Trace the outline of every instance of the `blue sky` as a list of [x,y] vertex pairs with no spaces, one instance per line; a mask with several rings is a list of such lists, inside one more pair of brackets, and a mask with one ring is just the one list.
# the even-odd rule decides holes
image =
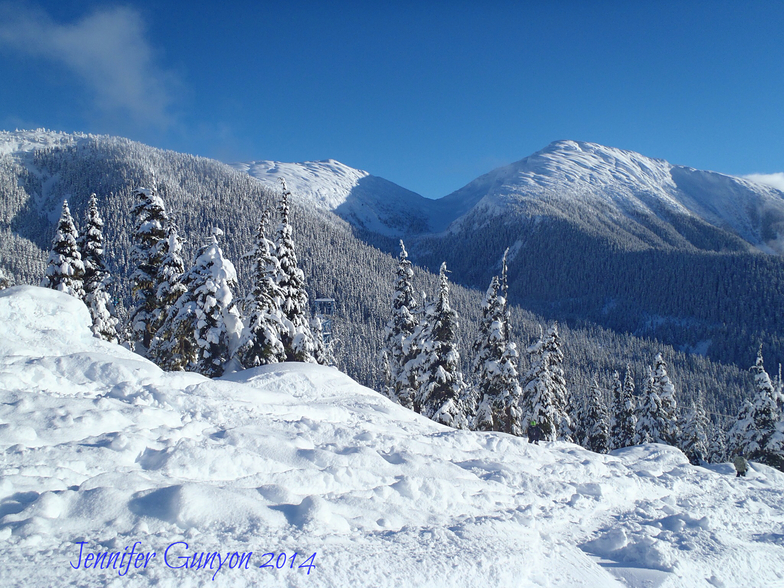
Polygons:
[[0,129],[43,128],[122,135],[155,146],[230,161],[257,159],[298,161],[334,158],[430,197],[442,197],[495,167],[521,159],[559,138],[592,141],[699,168],[737,174],[784,172],[784,94],[784,2],[595,1],[511,2],[406,2],[128,2],[120,4],[87,1],[16,2],[0,4]]

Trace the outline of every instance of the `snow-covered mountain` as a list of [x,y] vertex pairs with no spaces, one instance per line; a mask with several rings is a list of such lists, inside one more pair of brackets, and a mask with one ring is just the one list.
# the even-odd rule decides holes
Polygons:
[[453,209],[484,211],[494,215],[505,214],[520,208],[541,211],[541,201],[546,201],[552,214],[570,218],[588,215],[605,217],[607,227],[627,232],[631,223],[640,223],[647,217],[669,222],[674,216],[689,217],[736,235],[754,247],[768,253],[784,254],[784,193],[770,187],[744,179],[672,164],[632,152],[585,142],[557,141],[540,151],[516,163],[494,170],[444,198]]
[[[660,246],[662,242],[653,235],[648,235],[650,222],[670,223],[673,216],[686,217],[735,235],[756,249],[769,253],[784,254],[784,193],[768,186],[745,179],[673,164],[632,152],[591,143],[565,140],[554,142],[542,150],[518,162],[493,170],[446,197],[435,201],[429,200],[382,179],[332,160],[319,162],[285,163],[266,161],[232,164],[233,168],[243,171],[264,182],[277,182],[277,177],[285,177],[296,194],[320,207],[333,211],[355,226],[389,236],[411,236],[444,231],[451,223],[471,213],[473,218],[488,214],[492,216],[526,213],[530,215],[548,214],[568,218],[600,217],[608,235],[636,235],[647,246]],[[452,229],[460,230],[460,221]]]
[[437,202],[423,197],[384,179],[350,167],[333,160],[299,163],[286,163],[270,161],[258,161],[230,164],[233,168],[247,173],[271,187],[277,187],[279,179],[284,177],[295,198],[311,206],[331,211],[358,228],[387,236],[427,233],[442,225],[439,221],[443,207]]
[[754,463],[747,478],[736,479],[731,464],[694,468],[677,449],[654,444],[598,455],[563,442],[534,445],[504,434],[449,430],[396,405],[331,368],[287,363],[247,370],[213,381],[193,373],[168,373],[127,350],[92,337],[85,305],[61,293],[25,285],[0,292],[0,446],[3,452],[0,488],[0,560],[4,562],[2,586],[132,586],[453,587],[499,586],[642,587],[777,586],[784,580],[784,473]]

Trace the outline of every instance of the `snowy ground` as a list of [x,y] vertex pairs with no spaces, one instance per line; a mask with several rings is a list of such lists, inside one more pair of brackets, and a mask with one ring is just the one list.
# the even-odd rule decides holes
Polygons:
[[0,292],[0,442],[3,452],[0,488],[0,584],[7,586],[197,586],[334,587],[699,586],[784,586],[784,474],[754,463],[747,479],[736,479],[731,466],[692,467],[678,450],[658,445],[630,448],[603,457],[562,442],[535,446],[505,435],[450,430],[404,410],[331,368],[290,364],[251,370],[213,381],[194,374],[168,374],[128,351],[90,337],[87,311],[80,302],[59,293],[29,286]]

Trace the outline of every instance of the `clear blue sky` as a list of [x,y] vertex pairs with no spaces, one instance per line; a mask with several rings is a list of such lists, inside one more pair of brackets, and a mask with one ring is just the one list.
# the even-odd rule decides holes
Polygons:
[[520,159],[559,139],[585,140],[636,151],[676,163],[738,175],[784,172],[784,2],[595,1],[509,2],[427,2],[191,2],[130,1],[121,4],[67,0],[39,2],[0,2],[0,129],[37,128],[116,134],[152,145],[229,161],[257,159],[300,161],[333,158],[395,182],[428,197],[442,197],[495,167]]

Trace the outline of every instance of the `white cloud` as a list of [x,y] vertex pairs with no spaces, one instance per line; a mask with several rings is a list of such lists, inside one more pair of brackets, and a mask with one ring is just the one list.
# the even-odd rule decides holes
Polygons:
[[784,173],[776,173],[772,174],[753,174],[745,175],[744,178],[752,181],[772,187],[784,192]]
[[176,77],[155,65],[152,48],[145,37],[145,26],[140,14],[131,8],[119,7],[100,9],[75,22],[63,24],[55,22],[43,11],[28,7],[19,7],[5,3],[0,5],[0,45],[30,55],[59,62],[65,65],[85,83],[98,108],[107,113],[129,115],[138,123],[157,128],[167,128],[172,122],[170,111],[172,100],[171,86],[177,84]]

